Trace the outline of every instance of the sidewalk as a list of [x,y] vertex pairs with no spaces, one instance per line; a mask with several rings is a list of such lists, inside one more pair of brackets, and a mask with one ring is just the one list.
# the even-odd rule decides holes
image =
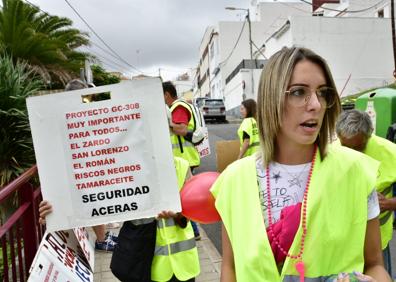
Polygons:
[[241,124],[242,120],[241,118],[229,115],[228,114],[226,118],[228,123],[233,124]]
[[[197,245],[200,259],[200,263],[201,271],[200,275],[196,278],[196,282],[216,282],[220,280],[221,256],[210,240],[207,236],[204,230],[200,227],[201,240],[197,241]],[[114,277],[109,268],[112,254],[111,252],[99,252],[95,251],[95,263],[94,282],[113,282],[120,281]],[[90,238],[94,238],[93,230],[89,230]],[[119,233],[119,228],[111,230],[115,233]]]

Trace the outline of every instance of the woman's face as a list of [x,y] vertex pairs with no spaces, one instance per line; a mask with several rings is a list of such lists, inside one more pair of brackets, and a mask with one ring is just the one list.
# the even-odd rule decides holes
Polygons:
[[240,110],[240,111],[242,118],[246,118],[247,115],[247,111],[245,107],[243,106],[245,105],[241,105]]
[[282,119],[281,128],[277,138],[279,145],[296,146],[303,146],[312,145],[316,140],[320,130],[325,112],[327,106],[322,106],[314,90],[327,85],[324,73],[320,66],[307,60],[302,60],[296,64],[292,74],[290,82],[288,86],[288,91],[291,87],[300,86],[304,86],[311,89],[311,96],[308,100],[305,105],[298,106],[293,103],[293,99],[289,98],[290,94],[285,94],[284,109]]

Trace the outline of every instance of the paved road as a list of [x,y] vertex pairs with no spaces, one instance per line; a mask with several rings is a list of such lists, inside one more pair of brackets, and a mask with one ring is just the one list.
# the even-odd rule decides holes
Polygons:
[[[237,139],[237,130],[240,124],[231,123],[226,124],[207,124],[209,131],[209,139],[211,150],[211,155],[206,157],[201,160],[201,166],[193,173],[198,173],[206,171],[216,171],[216,161],[215,142],[223,140],[232,140]],[[206,231],[207,235],[215,246],[217,250],[221,253],[221,223],[214,223],[216,224],[201,225],[204,229]]]
[[[201,166],[196,171],[196,173],[207,171],[216,171],[215,141],[225,140],[229,140],[238,139],[236,134],[239,124],[229,123],[231,124],[208,124],[209,132],[209,138],[211,149],[211,155],[201,160]],[[208,236],[215,246],[221,254],[221,227],[220,223],[215,223],[217,224],[202,225]],[[396,232],[394,232],[393,238],[390,244],[391,253],[392,259],[392,266],[394,277],[396,278],[396,238]]]

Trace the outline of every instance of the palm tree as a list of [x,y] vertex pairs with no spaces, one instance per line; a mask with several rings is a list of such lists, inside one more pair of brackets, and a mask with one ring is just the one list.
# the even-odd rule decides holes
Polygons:
[[33,73],[27,69],[27,63],[20,63],[14,64],[11,58],[7,56],[0,56],[0,155],[0,188],[8,183],[35,163],[35,158],[30,130],[25,101],[26,97],[34,94],[41,87],[41,82],[35,78]]
[[67,18],[49,15],[48,13],[41,12],[38,7],[28,4],[20,0],[3,0],[3,7],[0,11],[0,54],[9,54],[15,63],[19,60],[25,60],[31,68],[41,75],[44,81],[50,81],[52,77],[59,80],[63,83],[67,82],[74,74],[79,74],[79,68],[83,66],[85,59],[92,57],[88,54],[77,50],[78,47],[89,45],[88,34],[76,29],[72,28],[72,21]]

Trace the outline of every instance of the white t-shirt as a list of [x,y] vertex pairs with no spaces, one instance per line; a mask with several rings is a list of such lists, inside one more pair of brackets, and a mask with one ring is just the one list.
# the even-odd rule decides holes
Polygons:
[[[271,211],[273,223],[277,222],[280,217],[281,210],[285,207],[296,204],[302,201],[308,178],[311,163],[309,163],[298,165],[285,165],[274,162],[271,162],[269,166],[271,201]],[[261,205],[264,216],[266,226],[268,226],[267,217],[267,188],[266,171],[263,167],[261,158],[256,161],[256,167],[258,179]],[[368,220],[375,218],[380,214],[380,210],[376,191],[375,188],[368,198]]]

